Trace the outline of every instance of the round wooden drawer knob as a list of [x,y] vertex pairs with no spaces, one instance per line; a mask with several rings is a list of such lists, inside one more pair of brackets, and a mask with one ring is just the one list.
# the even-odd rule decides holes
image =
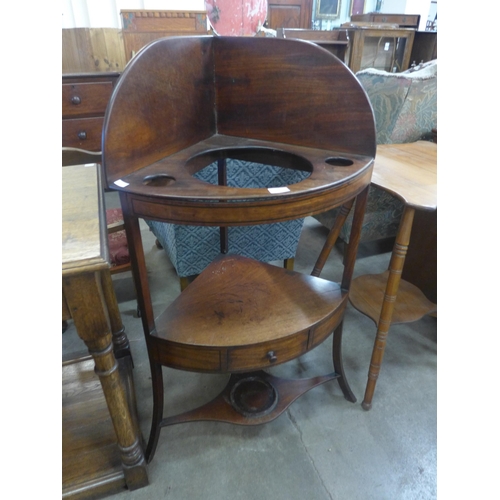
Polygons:
[[266,355],[267,359],[272,363],[276,362],[277,360],[277,356],[276,356],[274,351],[269,351]]

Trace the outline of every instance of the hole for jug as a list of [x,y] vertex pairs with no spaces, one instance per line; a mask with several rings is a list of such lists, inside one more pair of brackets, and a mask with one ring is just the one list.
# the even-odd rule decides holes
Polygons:
[[348,166],[353,165],[353,161],[347,158],[339,157],[333,157],[326,160],[325,161],[326,163],[333,166]]
[[166,174],[156,174],[154,175],[150,175],[143,178],[143,184],[146,185],[156,187],[163,187],[175,182],[175,178],[172,177]]

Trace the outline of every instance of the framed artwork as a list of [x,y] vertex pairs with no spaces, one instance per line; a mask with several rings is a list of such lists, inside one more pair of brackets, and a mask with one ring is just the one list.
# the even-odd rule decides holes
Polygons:
[[317,0],[316,5],[316,12],[315,19],[335,19],[339,17],[340,11],[340,6],[341,0]]

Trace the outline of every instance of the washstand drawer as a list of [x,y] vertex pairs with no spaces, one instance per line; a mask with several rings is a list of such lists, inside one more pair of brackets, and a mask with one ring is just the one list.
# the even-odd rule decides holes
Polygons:
[[62,85],[62,114],[63,118],[70,117],[104,115],[113,90],[113,81],[106,82],[86,83],[70,83]]
[[62,147],[75,147],[92,151],[101,151],[102,130],[104,118],[102,117],[98,117],[94,118],[83,118],[62,120]]
[[258,345],[230,348],[227,355],[228,371],[244,371],[264,368],[290,360],[295,358],[306,352],[308,343],[308,330],[297,334],[291,337]]

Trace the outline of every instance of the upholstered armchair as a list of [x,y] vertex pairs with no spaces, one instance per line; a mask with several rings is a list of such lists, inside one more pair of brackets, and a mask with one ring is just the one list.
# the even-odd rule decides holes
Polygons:
[[[421,139],[428,140],[432,139],[432,132],[437,126],[437,59],[400,73],[391,73],[374,69],[361,70],[356,75],[368,95],[374,111],[378,144],[414,142]],[[366,242],[395,237],[403,209],[403,203],[388,193],[371,185],[360,241]],[[331,228],[338,210],[333,210],[314,217],[327,227]],[[350,215],[342,229],[340,237],[344,242],[348,242],[348,237],[352,223],[352,215]]]
[[[252,258],[263,262],[284,261],[284,266],[292,270],[295,255],[304,219],[292,220],[292,221],[260,225],[223,228],[207,226],[193,226],[172,224],[155,221],[145,220],[150,229],[156,237],[158,246],[165,250],[180,279],[181,290],[188,284],[188,277],[199,274],[216,257],[221,253],[230,253]],[[278,188],[299,182],[309,175],[308,172],[235,159],[227,159],[225,167],[226,172],[224,182],[229,186],[244,188],[264,187],[269,188]],[[214,162],[193,175],[207,183],[216,184],[221,182],[217,163]]]

